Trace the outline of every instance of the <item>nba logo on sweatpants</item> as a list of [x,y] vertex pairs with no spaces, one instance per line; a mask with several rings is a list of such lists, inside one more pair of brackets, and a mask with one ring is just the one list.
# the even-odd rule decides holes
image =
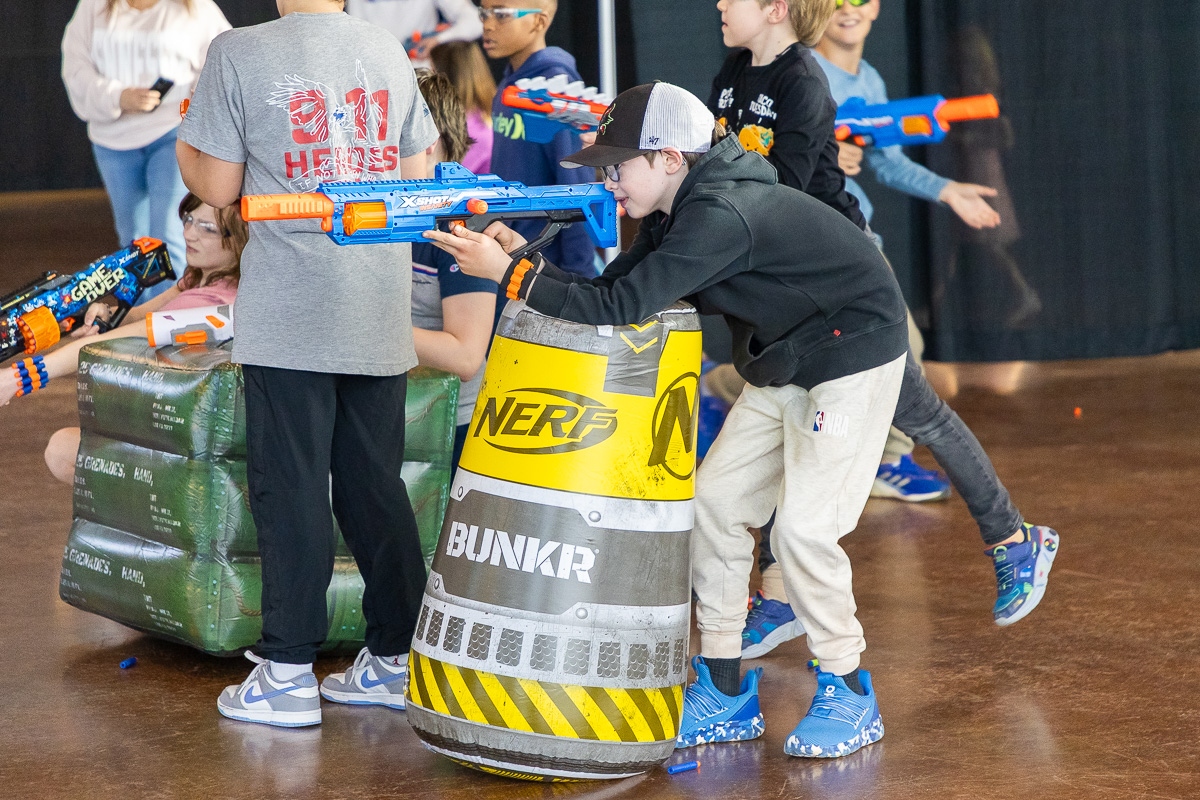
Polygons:
[[812,432],[844,438],[848,435],[849,420],[847,416],[834,412],[816,411]]

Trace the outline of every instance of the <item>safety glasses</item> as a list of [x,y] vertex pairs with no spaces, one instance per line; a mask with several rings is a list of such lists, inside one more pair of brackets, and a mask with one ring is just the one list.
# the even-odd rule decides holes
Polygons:
[[500,22],[505,22],[533,14],[543,13],[541,9],[524,9],[501,7],[486,8],[480,7],[479,12],[480,20],[485,22],[494,18]]
[[209,222],[196,219],[191,213],[185,213],[182,218],[184,228],[193,226],[203,234],[214,236],[223,236],[222,232],[216,224]]
[[603,171],[606,179],[615,183],[620,183],[620,164],[603,167]]
[[839,9],[843,7],[844,4],[848,2],[852,7],[860,7],[868,4],[872,0],[835,0],[835,9]]

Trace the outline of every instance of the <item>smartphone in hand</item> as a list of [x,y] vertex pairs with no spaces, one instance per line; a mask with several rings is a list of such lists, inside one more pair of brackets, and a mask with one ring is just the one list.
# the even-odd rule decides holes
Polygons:
[[157,91],[160,95],[160,99],[165,96],[174,85],[175,82],[160,76],[150,88],[151,91]]

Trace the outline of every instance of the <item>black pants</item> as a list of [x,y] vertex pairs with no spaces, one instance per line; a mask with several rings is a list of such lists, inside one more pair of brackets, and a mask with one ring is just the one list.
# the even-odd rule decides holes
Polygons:
[[426,578],[415,517],[402,476],[407,376],[379,377],[318,373],[245,365],[248,478],[251,510],[256,525],[262,564],[262,637],[256,649],[264,658],[286,663],[311,663],[329,628],[326,594],[333,570],[336,540],[329,503],[331,474],[333,512],[365,582],[364,607],[367,647],[377,656],[401,655],[409,651]]

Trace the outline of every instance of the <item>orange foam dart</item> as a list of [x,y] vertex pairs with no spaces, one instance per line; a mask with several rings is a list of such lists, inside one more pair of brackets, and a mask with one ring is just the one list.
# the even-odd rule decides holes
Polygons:
[[190,106],[190,98],[186,98],[180,102],[179,111],[181,119],[185,117],[188,110]]
[[251,195],[242,197],[241,206],[243,218],[248,221],[299,219],[321,219],[321,229],[327,233],[332,230],[332,218],[334,211],[334,202],[321,193],[303,193],[299,194]]
[[997,100],[993,95],[987,94],[946,100],[935,112],[935,117],[943,124],[959,121],[999,117],[999,109]]
[[48,308],[41,306],[27,313],[18,318],[17,325],[23,336],[25,343],[25,353],[30,355],[53,346],[59,341],[61,332],[58,320]]
[[488,209],[488,205],[487,202],[481,199],[476,198],[467,201],[466,207],[468,212],[479,215],[487,213]]
[[224,327],[226,323],[221,319],[217,317],[211,315],[207,315],[206,319],[215,329],[219,329]]
[[382,229],[387,227],[388,219],[386,205],[382,202],[359,202],[346,204],[343,213],[343,227],[346,234],[351,235],[362,229]]

